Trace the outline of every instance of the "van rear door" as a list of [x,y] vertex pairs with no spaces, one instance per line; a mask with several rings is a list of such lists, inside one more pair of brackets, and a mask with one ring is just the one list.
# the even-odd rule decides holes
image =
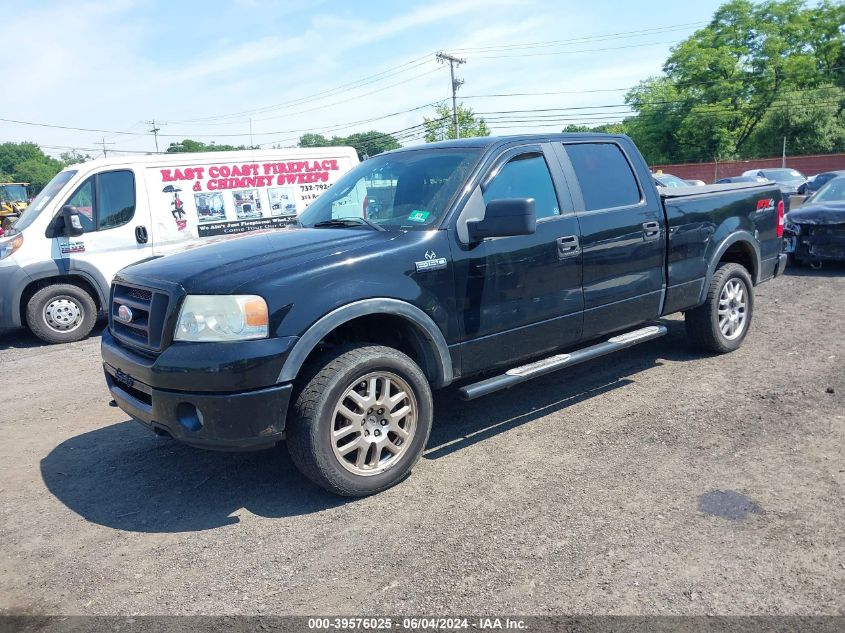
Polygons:
[[96,173],[81,182],[67,200],[61,203],[77,207],[85,233],[78,237],[69,238],[62,236],[56,237],[58,250],[69,274],[82,273],[102,284],[109,284],[117,271],[152,254],[149,231],[150,221],[148,205],[137,205],[136,173],[131,169],[127,168]]

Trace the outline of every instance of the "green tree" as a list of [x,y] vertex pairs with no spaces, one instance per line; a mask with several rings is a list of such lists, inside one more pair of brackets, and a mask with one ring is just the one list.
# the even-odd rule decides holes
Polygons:
[[76,150],[69,150],[71,151],[62,152],[59,157],[64,166],[66,167],[73,164],[78,164],[93,159],[89,154],[83,154]]
[[618,134],[627,134],[626,126],[624,122],[617,122],[615,123],[608,123],[596,125],[591,127],[586,125],[578,124],[568,124],[561,132],[568,133],[595,133]]
[[17,181],[30,183],[30,192],[34,194],[40,191],[64,166],[54,159],[46,161],[35,159],[28,159],[18,165],[14,175]]
[[307,148],[310,147],[324,147],[331,146],[331,140],[320,134],[308,133],[301,136],[299,142],[299,147]]
[[320,134],[309,133],[300,136],[299,147],[327,147],[350,146],[356,149],[360,159],[370,156],[374,156],[380,153],[401,147],[400,143],[392,135],[372,130],[371,131],[355,133],[345,137],[335,136],[328,138]]
[[36,194],[65,166],[62,162],[45,154],[37,144],[29,142],[17,143],[8,142],[0,144],[0,175],[3,181],[30,182],[30,194]]
[[168,153],[186,153],[203,152],[226,151],[232,151],[249,149],[246,145],[241,145],[237,146],[225,144],[218,145],[213,142],[207,144],[203,142],[190,139],[186,139],[176,142],[171,142],[166,151]]
[[[832,96],[833,103],[813,103],[808,92],[832,86],[843,87],[842,65],[845,60],[845,31],[840,27],[845,21],[845,3],[826,1],[810,7],[800,0],[772,0],[756,3],[745,0],[732,0],[718,8],[710,23],[673,48],[663,68],[664,76],[646,79],[626,95],[626,100],[638,115],[625,121],[626,126],[650,162],[665,162],[753,157],[771,149],[760,143],[762,125],[771,132],[779,114],[789,109],[818,112],[829,105],[837,106],[841,117],[845,100]],[[803,147],[805,151],[820,151],[829,141],[831,132],[809,131],[811,127],[830,127],[828,116],[802,118],[803,124],[781,130],[818,140],[814,142],[792,142],[793,147]]]
[[[451,108],[446,105],[440,105],[435,107],[435,117],[424,117],[425,138],[426,142],[432,142],[444,140],[451,140],[456,138]],[[475,115],[471,108],[459,104],[457,108],[458,130],[460,138],[480,137],[489,136],[491,132],[484,119]]]

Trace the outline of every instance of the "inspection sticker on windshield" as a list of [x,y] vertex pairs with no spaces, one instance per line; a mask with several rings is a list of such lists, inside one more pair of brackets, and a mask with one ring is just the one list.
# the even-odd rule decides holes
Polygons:
[[415,210],[408,216],[408,220],[415,222],[421,223],[425,223],[430,214],[428,211],[420,210]]

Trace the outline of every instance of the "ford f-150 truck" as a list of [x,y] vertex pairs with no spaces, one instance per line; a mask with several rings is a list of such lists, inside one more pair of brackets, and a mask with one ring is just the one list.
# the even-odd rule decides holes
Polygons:
[[659,317],[683,311],[689,336],[699,346],[720,354],[739,348],[752,323],[755,286],[783,272],[783,203],[776,183],[746,183],[657,190],[642,156],[626,136],[579,134],[469,139],[431,144],[381,154],[352,169],[306,210],[289,230],[254,234],[129,266],[117,274],[111,289],[108,330],[101,337],[105,375],[113,400],[128,414],[157,433],[203,448],[261,449],[285,440],[294,463],[312,481],[340,495],[360,496],[382,491],[407,475],[425,448],[434,415],[431,391],[460,381],[459,394],[470,399],[664,335]]

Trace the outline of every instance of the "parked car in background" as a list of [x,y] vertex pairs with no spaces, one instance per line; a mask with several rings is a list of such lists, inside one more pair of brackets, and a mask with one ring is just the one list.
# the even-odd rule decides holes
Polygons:
[[845,176],[840,176],[829,181],[814,194],[808,198],[800,208],[790,211],[786,216],[784,249],[794,264],[809,264],[814,268],[820,268],[823,261],[832,260],[845,261]]
[[725,184],[745,182],[762,182],[766,180],[765,178],[754,176],[735,176],[731,177],[727,177],[716,180],[714,184]]
[[670,188],[691,186],[690,184],[678,177],[671,174],[663,173],[651,173],[657,187]]
[[687,185],[692,186],[704,186],[707,184],[703,181],[698,179],[685,179],[684,181]]
[[761,177],[775,182],[779,184],[782,192],[786,196],[797,194],[799,187],[807,181],[807,178],[800,172],[794,169],[788,168],[769,168],[765,169],[754,169],[743,172],[743,176]]
[[817,191],[828,182],[833,179],[841,176],[845,176],[845,170],[836,170],[834,171],[822,172],[810,178],[802,185],[798,189],[798,193],[801,194],[811,195]]

